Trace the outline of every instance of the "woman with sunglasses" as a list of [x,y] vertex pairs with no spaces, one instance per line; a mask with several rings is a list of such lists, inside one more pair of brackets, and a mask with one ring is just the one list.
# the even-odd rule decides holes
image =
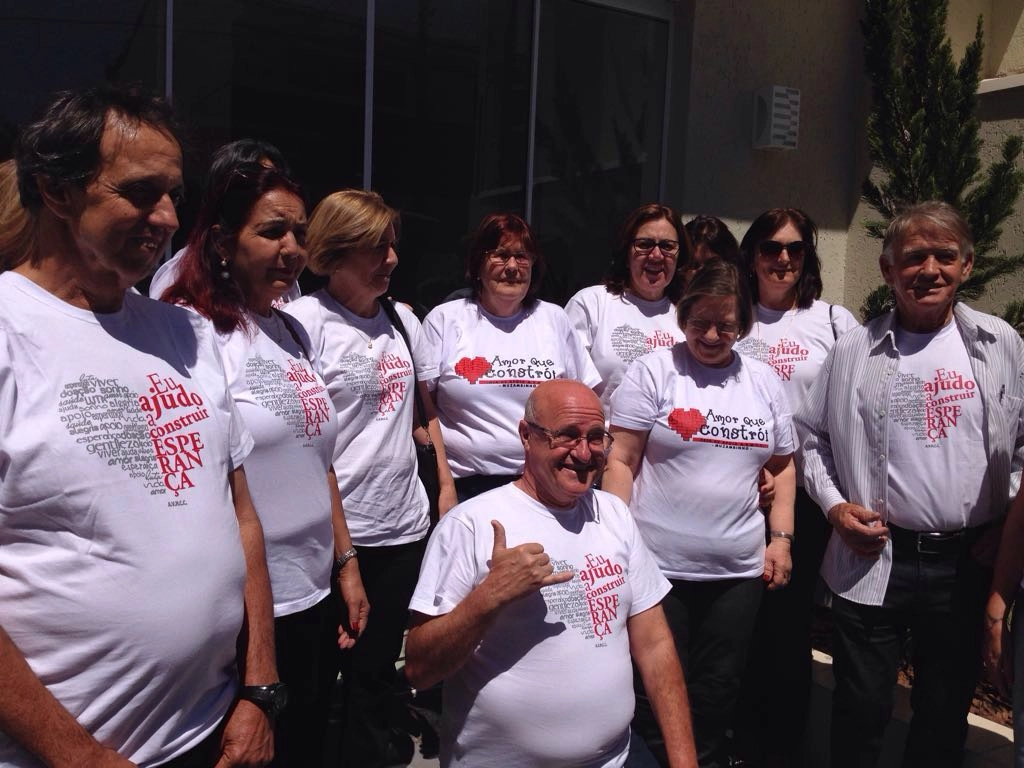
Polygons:
[[[816,250],[817,228],[808,215],[797,208],[775,208],[762,213],[751,225],[740,244],[741,264],[756,305],[752,331],[737,343],[737,351],[771,365],[780,380],[792,412],[797,412],[837,337],[858,323],[847,309],[821,301],[821,262]],[[746,756],[774,765],[790,765],[800,747],[808,707],[811,682],[810,626],[816,582],[830,528],[823,514],[802,488],[799,469],[795,509],[794,574],[788,589],[765,596],[743,698],[743,726],[740,736]]]
[[[211,320],[216,330],[229,390],[256,444],[246,462],[250,493],[263,527],[274,605],[276,658],[281,680],[287,687],[287,706],[276,715],[274,767],[320,764],[332,692],[337,678],[336,649],[352,646],[366,622],[368,607],[331,463],[337,429],[334,409],[326,392],[319,361],[302,326],[273,307],[291,289],[307,260],[305,206],[297,184],[280,172],[257,163],[241,163],[209,186],[174,281],[162,295],[164,301],[186,305]],[[347,608],[342,611],[331,596],[332,562],[342,565],[336,577]]]
[[[663,604],[686,675],[700,766],[729,765],[728,729],[732,727],[741,678],[765,582],[770,590],[784,587],[789,580],[795,478],[791,414],[779,381],[769,366],[736,353],[732,346],[751,327],[752,309],[746,284],[735,265],[713,258],[695,275],[678,304],[677,321],[686,341],[639,358],[630,365],[612,398],[610,431],[614,439],[602,486],[628,503],[644,539],[672,587]],[[638,685],[635,727],[664,766],[665,752],[649,703]],[[763,465],[776,477],[775,497],[766,521],[759,502],[758,477]]]
[[600,382],[599,375],[561,307],[537,299],[545,265],[530,226],[516,214],[504,213],[487,215],[471,238],[467,253],[466,278],[472,292],[471,297],[443,303],[428,314],[423,326],[439,364],[438,374],[431,384],[459,502],[516,479],[522,472],[524,453],[517,429],[528,395],[543,381],[563,378],[579,380],[593,388]]
[[657,348],[671,346],[683,339],[675,319],[674,306],[682,294],[685,268],[691,261],[690,239],[678,226],[678,217],[671,208],[657,204],[647,204],[631,212],[622,225],[611,263],[603,284],[583,288],[566,303],[566,312],[581,340],[590,353],[602,380],[596,389],[607,411],[611,396],[629,363],[638,357]]

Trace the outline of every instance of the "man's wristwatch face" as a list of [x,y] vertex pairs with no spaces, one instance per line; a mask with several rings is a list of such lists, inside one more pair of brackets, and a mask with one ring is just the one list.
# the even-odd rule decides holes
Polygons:
[[244,686],[239,698],[252,702],[262,709],[270,717],[276,717],[286,706],[288,699],[287,685],[281,682],[266,685]]

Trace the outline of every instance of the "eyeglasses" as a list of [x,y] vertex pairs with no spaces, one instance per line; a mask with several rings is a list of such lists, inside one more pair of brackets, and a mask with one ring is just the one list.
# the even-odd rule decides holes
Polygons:
[[656,245],[664,256],[675,256],[679,250],[679,242],[674,240],[655,240],[651,238],[638,238],[633,240],[632,245],[638,253],[645,256],[651,253]]
[[613,436],[605,430],[593,430],[584,435],[573,429],[569,429],[557,432],[550,430],[531,421],[527,421],[528,426],[543,433],[548,439],[550,448],[574,450],[582,441],[586,441],[592,451],[607,451],[611,446],[614,440]]
[[738,324],[731,322],[714,322],[699,318],[688,318],[685,324],[701,334],[705,334],[713,325],[718,335],[725,337],[734,337],[739,334],[740,328]]
[[771,257],[778,257],[784,249],[788,254],[790,258],[799,258],[804,256],[809,248],[809,244],[801,240],[793,241],[785,244],[774,240],[767,240],[760,243],[759,248],[759,252],[763,255]]
[[514,259],[517,266],[523,267],[530,266],[534,259],[534,255],[523,251],[512,251],[502,248],[498,248],[484,252],[491,264],[498,265],[505,265],[510,258]]

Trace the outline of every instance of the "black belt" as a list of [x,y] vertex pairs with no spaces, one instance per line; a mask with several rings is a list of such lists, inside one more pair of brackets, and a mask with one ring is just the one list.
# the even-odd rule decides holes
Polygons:
[[888,522],[889,535],[893,544],[894,552],[912,556],[940,556],[957,555],[971,547],[991,524],[989,523],[979,526],[944,532],[912,531]]

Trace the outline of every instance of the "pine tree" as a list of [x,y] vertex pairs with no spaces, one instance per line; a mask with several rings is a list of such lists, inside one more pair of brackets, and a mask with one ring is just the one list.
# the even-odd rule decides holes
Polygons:
[[[983,51],[982,18],[977,19],[976,35],[957,65],[945,29],[948,0],[868,0],[862,25],[866,71],[872,82],[873,107],[868,126],[868,143],[875,170],[862,186],[863,199],[884,218],[865,222],[870,235],[881,238],[889,221],[903,206],[936,198],[952,204],[965,215],[975,241],[975,265],[971,276],[961,287],[958,295],[969,300],[979,297],[993,278],[1013,272],[1024,264],[1024,254],[1002,255],[993,252],[1024,183],[1024,174],[1017,165],[1023,148],[1021,136],[1008,136],[1003,145],[1001,159],[981,171],[979,125],[976,112]],[[882,285],[869,295],[860,310],[866,320],[892,308],[891,292]]]

